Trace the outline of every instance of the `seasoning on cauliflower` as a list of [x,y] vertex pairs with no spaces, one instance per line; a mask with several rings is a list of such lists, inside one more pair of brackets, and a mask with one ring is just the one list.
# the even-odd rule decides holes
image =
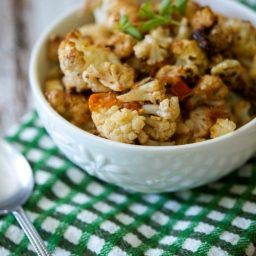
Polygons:
[[132,55],[133,53],[133,47],[135,46],[136,42],[136,40],[131,36],[127,34],[120,32],[117,33],[110,37],[106,44],[106,46],[113,50],[114,53],[120,58],[126,58]]
[[171,120],[165,119],[158,116],[156,116],[150,115],[152,116],[147,116],[145,122],[146,124],[144,128],[145,133],[152,139],[158,141],[163,142],[169,140],[174,134],[176,130],[176,122],[172,122]]
[[95,125],[100,135],[111,140],[132,144],[138,137],[142,131],[145,125],[145,117],[139,115],[139,111],[125,108],[122,108],[114,94],[106,93],[92,94],[89,99],[89,106],[92,113],[92,118]]
[[145,101],[149,101],[153,103],[155,103],[164,99],[165,95],[165,90],[164,86],[160,84],[158,80],[145,79],[140,82],[133,87],[130,91],[117,97],[117,99],[121,101],[122,102]]
[[236,128],[236,124],[228,119],[217,119],[216,123],[211,127],[210,132],[210,138],[216,138],[222,136],[231,132],[235,130]]
[[199,75],[204,73],[208,65],[208,61],[206,56],[205,54],[197,44],[196,41],[183,39],[185,40],[177,40],[173,42],[172,46],[172,50],[176,58],[176,63],[175,65],[179,66],[183,66],[188,69],[192,71],[194,76]]
[[196,86],[193,90],[193,94],[192,95],[188,100],[187,105],[192,109],[196,106],[203,104],[204,104],[215,106],[220,106],[225,104],[225,99],[228,95],[229,94],[229,90],[227,86],[225,85],[220,77],[212,75],[204,75],[199,81]]
[[110,89],[114,91],[123,91],[129,89],[134,85],[134,81],[135,73],[133,69],[127,65],[119,64],[120,63],[114,64],[109,62],[105,62],[96,67],[92,63],[83,73],[83,80],[87,83],[89,88],[94,92],[104,92]]
[[84,96],[80,95],[74,95],[67,93],[64,91],[60,81],[56,80],[47,81],[45,94],[47,99],[50,104],[57,112],[68,120],[72,123],[84,129],[86,125],[90,120],[90,115],[89,111],[88,102]]
[[159,105],[153,104],[147,104],[143,105],[143,114],[150,114],[164,118],[174,122],[179,117],[180,113],[180,109],[178,97],[170,97],[172,98],[163,99],[165,100],[161,101]]
[[208,29],[215,25],[217,21],[217,17],[209,7],[204,7],[195,12],[195,13],[191,21],[191,25],[194,30],[197,30]]
[[154,30],[149,34],[145,36],[144,40],[137,43],[134,47],[134,52],[136,57],[140,59],[144,59],[147,60],[147,64],[149,65],[153,65],[159,62],[161,62],[165,60],[169,55],[169,49],[172,42],[173,41],[170,35],[168,30],[161,27],[158,27],[158,28]]
[[62,71],[64,75],[63,81],[65,86],[68,91],[72,91],[81,92],[90,88],[88,86],[82,77],[82,73],[89,67],[89,65],[93,64],[97,67],[99,65],[104,62],[119,63],[120,62],[117,56],[109,50],[105,48],[96,46],[90,44],[87,39],[83,38],[79,31],[75,31],[67,35],[66,39],[60,45],[58,53],[60,62],[60,66]]

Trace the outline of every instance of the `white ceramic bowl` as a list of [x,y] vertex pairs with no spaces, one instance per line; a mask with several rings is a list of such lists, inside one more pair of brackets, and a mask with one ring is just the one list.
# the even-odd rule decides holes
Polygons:
[[[48,132],[62,152],[73,162],[92,175],[100,179],[130,190],[149,193],[155,192],[176,191],[196,187],[220,178],[242,165],[256,152],[256,118],[236,131],[232,133],[216,139],[189,145],[158,147],[151,147],[123,144],[98,137],[84,131],[76,127],[64,119],[49,106],[42,92],[45,77],[47,73],[48,65],[46,57],[46,43],[51,34],[64,34],[72,29],[92,21],[92,14],[85,15],[79,6],[68,12],[45,30],[46,31],[39,39],[35,47],[31,58],[30,69],[30,81],[35,101],[36,108],[43,123]],[[252,21],[256,26],[256,17],[255,13],[240,4],[227,0],[223,1],[199,0],[203,5],[208,4],[215,10],[226,15],[248,20]]]

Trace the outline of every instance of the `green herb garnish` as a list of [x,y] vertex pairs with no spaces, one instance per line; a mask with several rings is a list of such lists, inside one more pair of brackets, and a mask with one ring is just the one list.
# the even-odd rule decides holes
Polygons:
[[127,15],[121,16],[120,26],[121,30],[139,40],[142,38],[142,34],[151,30],[159,26],[162,26],[170,24],[174,24],[179,25],[179,23],[172,19],[172,15],[175,13],[182,15],[184,15],[187,5],[188,0],[176,0],[173,5],[172,0],[162,0],[159,11],[155,11],[153,5],[149,2],[142,4],[139,11],[139,15],[140,21],[136,25],[136,26],[131,23]]
[[121,18],[120,25],[122,31],[130,35],[139,40],[142,39],[142,35],[140,31],[131,23],[128,16],[127,15],[123,15]]

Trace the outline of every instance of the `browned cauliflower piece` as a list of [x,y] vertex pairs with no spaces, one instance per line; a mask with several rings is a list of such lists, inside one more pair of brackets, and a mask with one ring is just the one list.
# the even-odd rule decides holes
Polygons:
[[147,116],[145,122],[146,124],[144,128],[145,133],[152,139],[157,141],[162,142],[169,140],[174,134],[176,130],[176,122],[156,116],[150,115],[152,116]]
[[83,38],[85,38],[92,42],[92,44],[99,46],[105,46],[107,41],[112,35],[111,31],[104,25],[94,24],[86,24],[78,29],[80,32]]
[[215,123],[218,118],[225,118],[227,117],[227,113],[222,109],[215,108],[203,106],[200,106],[190,112],[190,116],[188,120],[185,121],[186,126],[192,131],[194,140],[200,138],[208,138],[210,134],[210,129],[214,123]]
[[155,103],[164,99],[165,95],[165,90],[164,86],[160,84],[158,80],[144,79],[133,87],[130,91],[117,97],[117,99],[121,101],[122,102],[145,101],[149,101],[153,103]]
[[169,49],[173,39],[170,37],[169,30],[162,28],[163,27],[159,27],[153,30],[152,30],[150,34],[146,35],[143,41],[138,42],[134,47],[134,51],[135,55],[137,58],[147,60],[147,64],[149,65],[153,65],[166,59],[169,55]]
[[217,119],[216,123],[210,128],[210,138],[216,138],[222,136],[231,132],[235,130],[236,128],[236,124],[228,119]]
[[233,107],[234,112],[234,116],[235,120],[239,127],[247,123],[252,120],[253,116],[250,113],[251,107],[252,107],[250,102],[245,100],[237,100],[239,101],[235,102]]
[[53,62],[58,62],[58,49],[60,44],[62,40],[62,38],[58,36],[54,36],[52,37],[48,40],[47,47],[47,55],[49,60]]
[[135,46],[136,42],[136,40],[131,36],[127,34],[120,32],[118,32],[109,38],[109,39],[106,44],[106,46],[113,50],[114,53],[120,58],[126,58],[132,55],[133,53],[133,47]]
[[90,120],[90,115],[89,111],[88,102],[85,96],[81,95],[74,95],[67,93],[63,90],[63,86],[60,80],[50,80],[46,82],[46,89],[45,94],[47,99],[50,104],[57,112],[68,120],[72,123],[80,127],[84,128]]
[[190,21],[193,18],[195,13],[201,8],[199,4],[194,2],[195,1],[188,1],[187,6],[185,13],[185,15]]
[[225,104],[225,99],[228,95],[229,94],[229,90],[227,86],[225,85],[220,77],[212,75],[204,75],[199,81],[195,88],[194,88],[192,96],[188,99],[187,104],[192,109],[197,106],[201,104],[205,104],[215,106],[220,106]]
[[236,57],[241,61],[243,59],[251,59],[255,56],[256,52],[256,30],[250,22],[243,21],[236,19],[226,19],[226,22],[223,23],[224,33],[232,35],[233,40],[232,41],[232,46],[231,50],[235,53]]
[[134,81],[135,73],[132,68],[125,64],[118,64],[120,63],[114,64],[109,62],[105,62],[100,65],[96,66],[92,64],[83,72],[83,80],[87,83],[89,88],[94,92],[104,92],[110,89],[114,91],[123,91],[129,89],[134,85]]
[[[158,71],[156,75],[156,77],[161,83],[166,84],[172,84],[173,80],[177,78],[177,77],[181,78],[188,79],[191,81],[193,81],[195,70],[190,69],[190,67],[188,66],[183,66],[167,65],[163,65]],[[197,69],[196,67],[196,71],[197,73]]]
[[109,50],[105,48],[96,46],[90,44],[87,39],[83,38],[79,31],[75,31],[68,34],[64,41],[63,40],[61,44],[58,51],[61,69],[64,74],[63,82],[67,90],[70,91],[75,90],[76,92],[80,92],[89,89],[88,84],[82,79],[82,74],[89,66],[89,65],[93,64],[97,67],[99,65],[104,62],[119,63],[120,62],[117,56]]
[[208,62],[207,58],[205,54],[197,44],[196,41],[183,39],[185,40],[176,40],[172,45],[172,50],[176,58],[176,65],[179,66],[183,66],[187,69],[191,70],[192,71],[194,76],[198,75],[203,74],[208,66]]
[[149,114],[161,117],[162,118],[167,119],[174,122],[178,118],[180,114],[180,110],[179,101],[178,97],[170,97],[172,98],[167,98],[162,101],[161,101],[159,105],[155,104],[147,104],[143,105],[143,114]]
[[217,20],[217,17],[209,7],[202,7],[202,8],[196,11],[192,19],[191,20],[191,25],[194,30],[197,30],[208,29],[212,27],[216,24]]
[[89,106],[92,113],[92,118],[95,125],[100,135],[111,140],[132,144],[136,140],[143,130],[145,123],[145,117],[141,116],[137,110],[125,108],[120,104],[117,99],[115,94],[111,93],[98,93],[90,96],[89,101]]

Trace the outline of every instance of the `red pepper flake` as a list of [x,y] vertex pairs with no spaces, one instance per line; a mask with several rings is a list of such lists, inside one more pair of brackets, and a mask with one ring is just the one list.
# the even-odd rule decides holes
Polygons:
[[171,92],[181,100],[182,100],[192,94],[193,90],[190,88],[189,87],[181,78],[177,77],[176,78],[172,80],[171,87]]

